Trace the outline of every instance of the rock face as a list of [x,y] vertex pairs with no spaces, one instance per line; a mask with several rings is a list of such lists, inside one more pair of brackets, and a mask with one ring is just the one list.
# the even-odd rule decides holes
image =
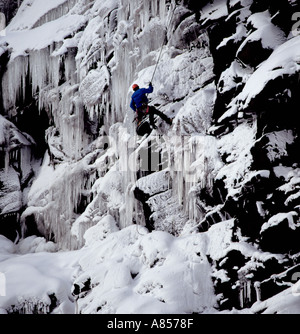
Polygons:
[[0,228],[1,234],[6,236],[13,240],[17,239],[21,233],[19,221],[19,217],[26,204],[24,196],[30,184],[30,181],[33,176],[34,172],[31,164],[32,160],[32,155],[34,151],[35,143],[32,137],[20,131],[14,124],[7,120],[2,116],[0,116],[0,127],[1,135],[0,140],[1,156],[1,164],[0,183],[1,187],[0,192],[0,214],[1,223]]
[[[1,66],[0,171],[0,233],[10,238],[38,235],[56,243],[60,249],[78,249],[85,245],[89,231],[113,220],[113,232],[135,225],[141,225],[154,233],[166,232],[178,237],[194,234],[199,235],[199,244],[207,242],[201,265],[210,267],[210,276],[218,304],[210,302],[209,306],[221,310],[249,308],[291,286],[291,278],[299,268],[300,198],[299,123],[297,114],[299,103],[299,55],[300,37],[292,34],[292,14],[300,10],[296,1],[214,0],[196,4],[192,1],[144,1],[134,0],[88,1],[56,0],[45,4],[42,0],[24,1],[0,41]],[[136,82],[145,87],[152,80],[155,89],[150,103],[173,119],[172,127],[157,119],[157,130],[144,137],[135,136],[134,114],[129,107],[132,84]],[[85,300],[95,300],[87,295],[100,281],[94,282],[84,272],[74,284],[74,295],[81,298],[82,312],[115,311],[114,306],[86,307]],[[123,270],[125,285],[130,283],[136,273]],[[82,271],[91,271],[87,264],[82,264]],[[124,246],[130,252],[131,241]],[[200,312],[199,304],[193,312]],[[258,305],[254,312],[262,312]]]

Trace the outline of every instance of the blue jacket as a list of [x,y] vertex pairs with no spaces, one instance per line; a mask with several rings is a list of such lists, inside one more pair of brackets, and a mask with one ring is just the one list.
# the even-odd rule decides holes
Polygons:
[[130,106],[132,110],[136,111],[137,109],[142,107],[143,103],[148,103],[148,99],[146,95],[153,92],[153,86],[150,85],[148,89],[144,88],[139,89],[133,93],[131,101]]

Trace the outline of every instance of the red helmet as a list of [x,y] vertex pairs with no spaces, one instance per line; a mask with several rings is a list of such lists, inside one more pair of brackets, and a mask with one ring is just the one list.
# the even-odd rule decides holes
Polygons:
[[134,91],[140,88],[139,87],[137,84],[136,85],[135,83],[132,87],[132,88]]

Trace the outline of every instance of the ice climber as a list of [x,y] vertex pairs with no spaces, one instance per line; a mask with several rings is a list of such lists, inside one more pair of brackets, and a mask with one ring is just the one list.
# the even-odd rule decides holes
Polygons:
[[134,110],[136,113],[137,126],[139,126],[143,118],[148,114],[149,114],[150,125],[151,125],[153,129],[157,128],[154,122],[154,116],[155,114],[161,117],[164,121],[170,125],[172,124],[172,119],[171,119],[161,112],[154,107],[148,105],[148,99],[146,95],[153,92],[153,87],[151,81],[149,84],[149,88],[141,88],[136,84],[133,85],[132,88],[134,92],[132,95],[130,106],[132,110]]

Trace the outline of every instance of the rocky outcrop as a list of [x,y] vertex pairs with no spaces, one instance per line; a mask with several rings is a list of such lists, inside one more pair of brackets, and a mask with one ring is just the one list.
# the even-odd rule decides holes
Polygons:
[[[292,3],[283,2],[279,5],[271,2],[240,1],[234,9],[229,5],[228,16],[215,20],[212,27],[208,27],[210,34],[210,45],[214,46],[213,54],[218,89],[213,118],[214,125],[210,129],[210,133],[220,138],[220,152],[222,160],[225,164],[224,172],[220,171],[214,182],[211,193],[207,190],[202,198],[206,205],[217,204],[214,215],[211,210],[200,225],[207,231],[212,222],[221,222],[228,216],[235,219],[235,231],[231,237],[236,241],[245,239],[260,250],[284,256],[284,261],[268,260],[251,267],[251,259],[241,252],[231,251],[214,264],[217,270],[226,272],[227,279],[215,281],[217,291],[223,294],[222,308],[235,307],[243,307],[251,305],[260,298],[268,298],[272,293],[276,294],[288,286],[288,280],[282,285],[267,277],[286,271],[292,264],[292,257],[300,251],[297,245],[299,218],[299,204],[297,180],[299,175],[299,158],[294,149],[299,145],[299,127],[296,120],[298,100],[296,92],[299,88],[298,80],[299,70],[296,64],[292,71],[285,70],[285,59],[280,59],[279,50],[289,50],[291,27],[291,14],[295,8]],[[237,132],[244,126],[243,137],[238,137]],[[256,296],[255,289],[258,285],[262,296]],[[248,145],[243,145],[237,141],[247,140]],[[232,140],[226,149],[226,138]],[[238,155],[233,152],[241,144]],[[247,127],[250,136],[245,138]],[[243,173],[233,166],[243,168]],[[216,203],[216,194],[220,201]],[[277,68],[276,61],[281,64]],[[256,94],[255,83],[258,89]]]

